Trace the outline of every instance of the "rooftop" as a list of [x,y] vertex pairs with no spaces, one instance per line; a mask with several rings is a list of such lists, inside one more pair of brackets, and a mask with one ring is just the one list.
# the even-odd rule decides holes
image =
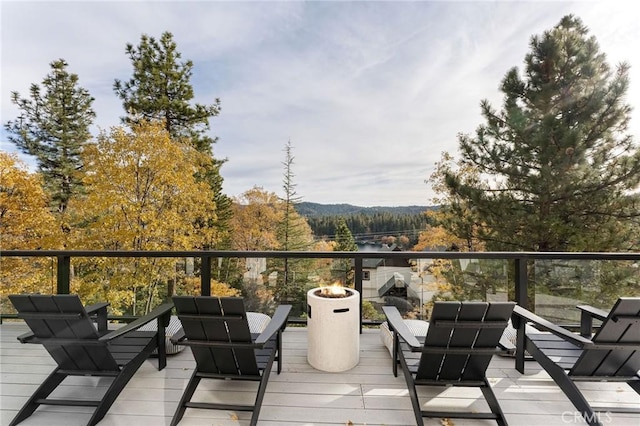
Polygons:
[[[260,426],[367,425],[415,425],[406,385],[402,376],[394,377],[391,368],[391,356],[381,342],[378,329],[365,329],[361,335],[359,365],[344,373],[328,373],[314,370],[306,361],[307,328],[288,327],[284,334],[283,371],[279,376],[273,368],[260,416]],[[510,425],[525,426],[568,424],[584,424],[574,417],[574,407],[544,371],[533,361],[527,361],[525,376],[516,372],[513,358],[494,356],[487,374]],[[140,368],[100,424],[107,426],[124,425],[147,426],[168,425],[195,364],[189,350],[168,357],[167,368],[158,372],[153,359]],[[0,326],[0,426],[8,425],[18,410],[54,367],[52,359],[40,345],[20,344],[15,338],[28,330],[24,323],[6,322]],[[433,388],[419,391],[423,402],[433,409],[487,410],[479,389],[467,388]],[[624,383],[580,383],[585,395],[593,404],[621,407],[636,407],[640,405],[640,396]],[[92,408],[49,406],[39,409],[21,425],[71,426],[85,423]],[[249,413],[188,409],[180,425],[247,425]],[[197,399],[208,400],[222,396],[216,389],[225,389],[225,395],[239,401],[252,399],[256,384],[205,380],[196,393]],[[104,389],[105,383],[95,378],[75,378],[59,392],[91,395]],[[620,426],[638,426],[640,418],[637,414],[602,413],[602,423]],[[453,425],[496,425],[493,421],[453,419]]]

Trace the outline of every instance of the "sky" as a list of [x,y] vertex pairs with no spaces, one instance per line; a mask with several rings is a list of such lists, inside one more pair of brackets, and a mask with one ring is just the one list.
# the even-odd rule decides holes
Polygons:
[[[597,39],[612,68],[624,61],[632,66],[627,101],[633,108],[629,132],[640,141],[640,7],[633,1],[393,1],[307,1],[219,1],[0,1],[1,123],[17,118],[18,111],[9,98],[13,90],[27,97],[31,83],[41,83],[53,61],[61,57],[68,62],[68,71],[79,75],[79,85],[91,92],[97,117],[92,133],[119,125],[123,107],[113,90],[114,79],[129,80],[133,66],[124,51],[128,42],[137,46],[143,33],[158,39],[165,30],[171,32],[183,58],[194,62],[192,81],[196,103],[210,104],[219,97],[222,108],[220,115],[211,119],[211,136],[219,137],[213,155],[227,160],[221,170],[225,194],[236,197],[255,186],[283,196],[285,145],[292,144],[295,193],[304,202],[366,206],[430,205],[434,194],[426,182],[444,151],[457,155],[459,133],[472,134],[482,122],[479,103],[485,98],[498,109],[503,101],[499,86],[506,72],[515,66],[522,72],[531,37],[553,28],[567,13],[577,15]],[[0,133],[0,151],[16,152],[4,129]],[[33,169],[34,161],[22,154],[21,158]]]

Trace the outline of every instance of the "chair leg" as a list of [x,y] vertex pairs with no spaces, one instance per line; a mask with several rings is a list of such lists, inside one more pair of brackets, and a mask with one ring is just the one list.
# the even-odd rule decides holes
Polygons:
[[481,386],[481,390],[487,403],[489,406],[492,412],[496,417],[496,421],[499,426],[508,426],[504,413],[502,410],[496,397],[486,378],[484,378],[485,385]]
[[409,369],[403,354],[399,353],[399,358],[407,385],[410,396],[415,417],[417,426],[424,426],[424,422],[422,414],[422,411],[418,397],[413,376]]
[[524,374],[525,370],[525,355],[526,343],[525,324],[524,320],[519,319],[513,324],[517,324],[516,327],[517,332],[516,337],[515,365],[516,370],[522,374]]
[[104,395],[102,399],[93,414],[87,425],[90,426],[97,424],[106,414],[126,385],[145,361],[152,353],[156,346],[156,343],[153,339],[145,348],[143,351],[125,365],[122,369],[120,373],[116,376]]
[[198,375],[198,371],[196,367],[178,404],[178,406],[170,424],[171,426],[175,426],[179,423],[183,416],[187,407],[185,406],[191,399],[201,379]]
[[277,333],[277,374],[281,374],[282,364],[282,332],[280,329]]
[[270,374],[275,357],[275,350],[270,357],[269,361],[268,361],[263,370],[262,377],[259,384],[258,391],[256,397],[251,419],[250,426],[256,426],[264,397]]
[[602,426],[598,419],[597,413],[592,408],[574,382],[569,377],[563,368],[560,367],[546,356],[544,353],[533,344],[527,345],[527,350],[549,375],[573,404],[578,411],[580,411],[586,424],[593,426]]
[[57,367],[37,389],[21,409],[13,420],[11,421],[10,426],[16,425],[30,416],[41,404],[35,401],[43,399],[50,395],[67,376],[66,374],[59,373]]
[[396,332],[392,332],[393,339],[392,350],[392,366],[394,377],[397,377],[398,373],[397,371],[399,362],[398,360],[399,342],[399,338]]
[[159,371],[163,370],[166,366],[166,331],[165,324],[162,318],[157,318],[157,343],[158,365],[158,369]]

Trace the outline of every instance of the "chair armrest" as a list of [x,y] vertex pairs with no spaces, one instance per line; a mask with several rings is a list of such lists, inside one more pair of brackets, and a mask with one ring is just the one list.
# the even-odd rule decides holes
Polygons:
[[575,307],[581,311],[580,328],[580,335],[587,338],[591,337],[593,326],[593,318],[603,321],[608,317],[608,313],[600,309],[598,309],[588,305],[579,305]]
[[181,344],[181,341],[185,339],[186,336],[183,328],[182,327],[172,336],[171,336],[170,340],[174,345],[177,344]]
[[85,306],[85,311],[90,315],[96,313],[96,314],[100,314],[99,310],[104,310],[102,311],[106,312],[106,308],[111,304],[107,302],[101,302],[94,304]]
[[391,330],[396,333],[413,349],[420,349],[423,347],[404,322],[399,312],[395,306],[383,306],[382,308],[388,323]]
[[580,310],[582,315],[587,315],[598,320],[603,321],[608,317],[609,313],[603,310],[593,307],[589,305],[577,305],[576,308]]
[[578,335],[558,326],[531,312],[517,305],[515,305],[513,313],[514,315],[523,319],[550,332],[559,337],[581,348],[593,345],[592,341],[582,336]]
[[285,329],[287,320],[292,307],[291,305],[280,305],[276,310],[271,320],[267,325],[260,335],[256,338],[255,343],[257,345],[264,345],[276,332],[281,331]]
[[173,307],[173,303],[167,303],[157,307],[145,316],[139,318],[125,326],[111,332],[103,336],[98,340],[103,341],[108,341],[122,336],[156,319],[163,317],[165,327],[169,323],[171,311]]
[[30,331],[17,336],[17,340],[24,344],[25,343],[29,343],[29,339],[30,341],[36,335],[31,331]]
[[109,306],[109,302],[100,302],[92,305],[85,306],[85,310],[89,316],[96,316],[96,320],[99,332],[107,332],[107,307]]

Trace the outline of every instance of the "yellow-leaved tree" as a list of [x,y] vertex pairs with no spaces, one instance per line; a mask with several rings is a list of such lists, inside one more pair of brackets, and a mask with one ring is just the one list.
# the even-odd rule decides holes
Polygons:
[[[119,127],[101,133],[96,142],[87,146],[84,151],[86,197],[71,205],[78,225],[74,229],[74,244],[77,249],[154,251],[152,250],[193,250],[213,245],[215,238],[214,229],[208,225],[215,220],[215,205],[210,187],[194,177],[208,164],[209,159],[189,145],[172,140],[161,122],[141,122],[130,129]],[[167,282],[178,279],[175,259],[142,258],[112,258],[90,259],[78,268],[72,286],[73,290],[85,296],[86,301],[109,299],[114,312],[147,313],[166,294]]]
[[232,226],[232,246],[234,250],[248,250],[257,251],[274,250],[278,248],[277,228],[283,216],[282,202],[275,193],[266,191],[260,187],[255,186],[234,199]]
[[19,161],[16,156],[5,152],[0,152],[0,274],[2,305],[2,311],[6,313],[8,306],[4,306],[8,294],[28,292],[48,293],[55,289],[55,284],[52,279],[55,275],[51,259],[35,258],[22,259],[2,256],[1,251],[18,249],[29,250],[57,248],[55,219],[48,209],[49,203],[43,189],[41,176],[36,173],[30,173],[25,164]]
[[[283,216],[282,202],[275,193],[267,191],[260,187],[255,186],[234,199],[232,207],[233,215],[231,222],[231,233],[232,249],[247,251],[261,251],[276,250],[278,247],[277,228]],[[253,278],[243,278],[242,286],[247,309],[263,312],[269,312],[273,305],[274,298],[273,293],[266,285],[265,270],[261,269],[253,272]],[[248,266],[245,259],[238,259],[241,264],[241,270],[247,271],[252,268],[257,268],[259,264],[266,268],[266,260],[263,264],[259,261],[253,266]]]
[[[253,251],[286,250],[292,251],[304,249],[309,250],[332,250],[326,243],[314,245],[312,232],[305,218],[293,210],[289,211],[289,226],[291,231],[288,248],[283,247],[282,231],[287,209],[287,203],[272,192],[267,191],[260,187],[255,186],[234,199],[233,205],[232,234],[233,250]],[[274,306],[275,301],[281,301],[282,292],[279,293],[278,282],[282,280],[283,274],[282,265],[278,265],[273,258],[268,261],[264,258],[261,264],[259,258],[253,263],[243,265],[247,273],[243,280],[242,286],[246,304],[249,309],[267,312]],[[330,259],[296,259],[295,264],[291,258],[289,265],[291,275],[300,279],[300,292],[305,293],[308,285],[325,277],[330,279]]]

